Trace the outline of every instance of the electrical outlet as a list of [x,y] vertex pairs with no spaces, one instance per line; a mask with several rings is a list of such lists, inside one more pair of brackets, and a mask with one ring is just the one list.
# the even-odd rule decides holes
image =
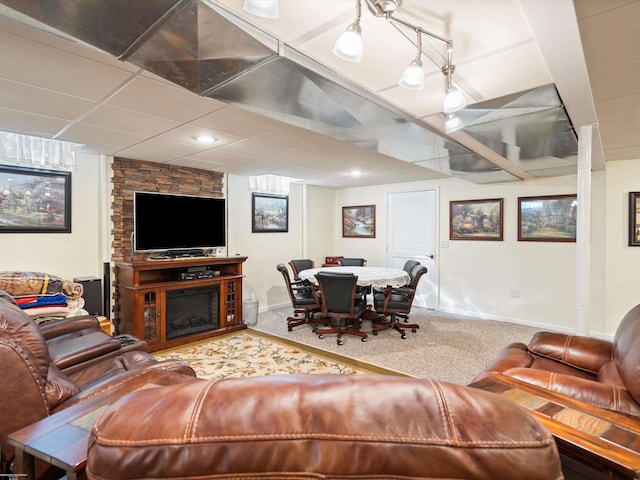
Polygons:
[[516,290],[511,290],[510,293],[510,297],[513,298],[520,298],[520,290]]

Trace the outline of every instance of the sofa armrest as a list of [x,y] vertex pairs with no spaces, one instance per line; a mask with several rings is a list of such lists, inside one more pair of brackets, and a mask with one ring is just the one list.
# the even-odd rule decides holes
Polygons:
[[538,332],[533,337],[528,346],[529,351],[537,355],[548,358],[591,373],[597,374],[601,367],[612,359],[613,349],[613,344],[609,341],[588,337],[549,332]]
[[519,342],[515,342],[505,346],[485,368],[470,383],[474,383],[486,377],[496,373],[502,373],[507,370],[517,367],[527,368],[532,365],[534,358],[528,351],[525,344]]
[[39,325],[40,331],[46,340],[70,333],[76,332],[88,328],[94,328],[101,331],[99,319],[92,315],[83,315],[81,316],[68,317],[55,321]]
[[504,372],[504,374],[522,381],[565,396],[577,400],[609,410],[640,417],[640,407],[626,389],[592,380],[540,370],[525,368],[514,368]]

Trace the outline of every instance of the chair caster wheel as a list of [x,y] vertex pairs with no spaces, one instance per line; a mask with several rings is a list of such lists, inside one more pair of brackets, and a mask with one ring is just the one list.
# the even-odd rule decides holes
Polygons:
[[418,330],[414,328],[410,331],[412,331],[412,333],[416,333],[417,331]]
[[344,343],[344,341],[342,340],[338,340],[337,343],[339,345],[343,345]]
[[401,335],[401,339],[406,339],[406,333],[403,332]]
[[377,337],[378,333],[377,331],[373,331],[372,333],[375,337],[376,335]]
[[318,335],[318,337],[319,339],[323,339],[325,337],[323,336],[325,335],[322,334]]
[[365,337],[361,338],[361,340],[362,342],[366,342],[368,340],[366,339],[368,338]]
[[318,329],[319,328],[315,327],[312,329],[312,333],[316,333]]
[[288,327],[288,331],[291,332],[292,331],[292,327]]

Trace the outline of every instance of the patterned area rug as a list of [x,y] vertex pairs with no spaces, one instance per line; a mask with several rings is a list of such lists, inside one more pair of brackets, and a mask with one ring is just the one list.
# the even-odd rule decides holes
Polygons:
[[243,332],[238,334],[218,337],[172,349],[156,352],[152,355],[159,360],[172,359],[181,359],[189,363],[200,378],[212,379],[217,378],[255,376],[298,373],[325,374],[347,374],[374,373],[366,368],[356,368],[345,363],[288,345],[282,344],[256,335]]

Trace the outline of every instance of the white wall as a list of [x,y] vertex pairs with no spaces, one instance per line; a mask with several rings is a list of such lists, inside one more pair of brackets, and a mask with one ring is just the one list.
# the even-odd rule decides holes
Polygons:
[[607,161],[606,188],[607,186],[606,209],[607,214],[604,228],[607,236],[606,263],[606,284],[605,288],[606,302],[606,327],[608,331],[614,331],[624,314],[640,302],[640,247],[628,246],[629,206],[629,192],[640,192],[640,160],[630,161]]
[[[577,185],[576,175],[531,181],[484,185],[476,185],[456,179],[346,189],[337,191],[334,217],[336,224],[336,255],[367,257],[369,265],[386,265],[387,231],[387,193],[439,188],[438,260],[440,296],[439,308],[446,311],[569,331],[574,331],[576,323],[576,243],[544,242],[518,242],[517,237],[517,208],[519,196],[567,194],[576,193]],[[504,198],[504,238],[502,242],[449,240],[449,201],[467,199]],[[376,239],[341,238],[341,206],[376,204]],[[601,259],[605,248],[603,235],[591,235],[592,266],[599,274],[603,264]],[[602,293],[602,279],[600,275],[593,282],[591,301],[593,310],[601,314],[604,310],[604,297]],[[592,334],[605,336],[613,331],[600,320],[600,316],[592,324]],[[604,220],[602,209],[595,207],[592,231],[601,233]],[[604,199],[603,181],[595,179],[593,187],[595,199]],[[511,297],[512,290],[519,290],[520,298]]]
[[38,271],[70,279],[75,277],[92,276],[102,277],[102,226],[106,221],[101,216],[100,206],[102,191],[102,160],[99,156],[78,154],[76,158],[77,166],[73,169],[71,177],[72,217],[71,233],[37,234],[32,233],[0,234],[0,271]]

